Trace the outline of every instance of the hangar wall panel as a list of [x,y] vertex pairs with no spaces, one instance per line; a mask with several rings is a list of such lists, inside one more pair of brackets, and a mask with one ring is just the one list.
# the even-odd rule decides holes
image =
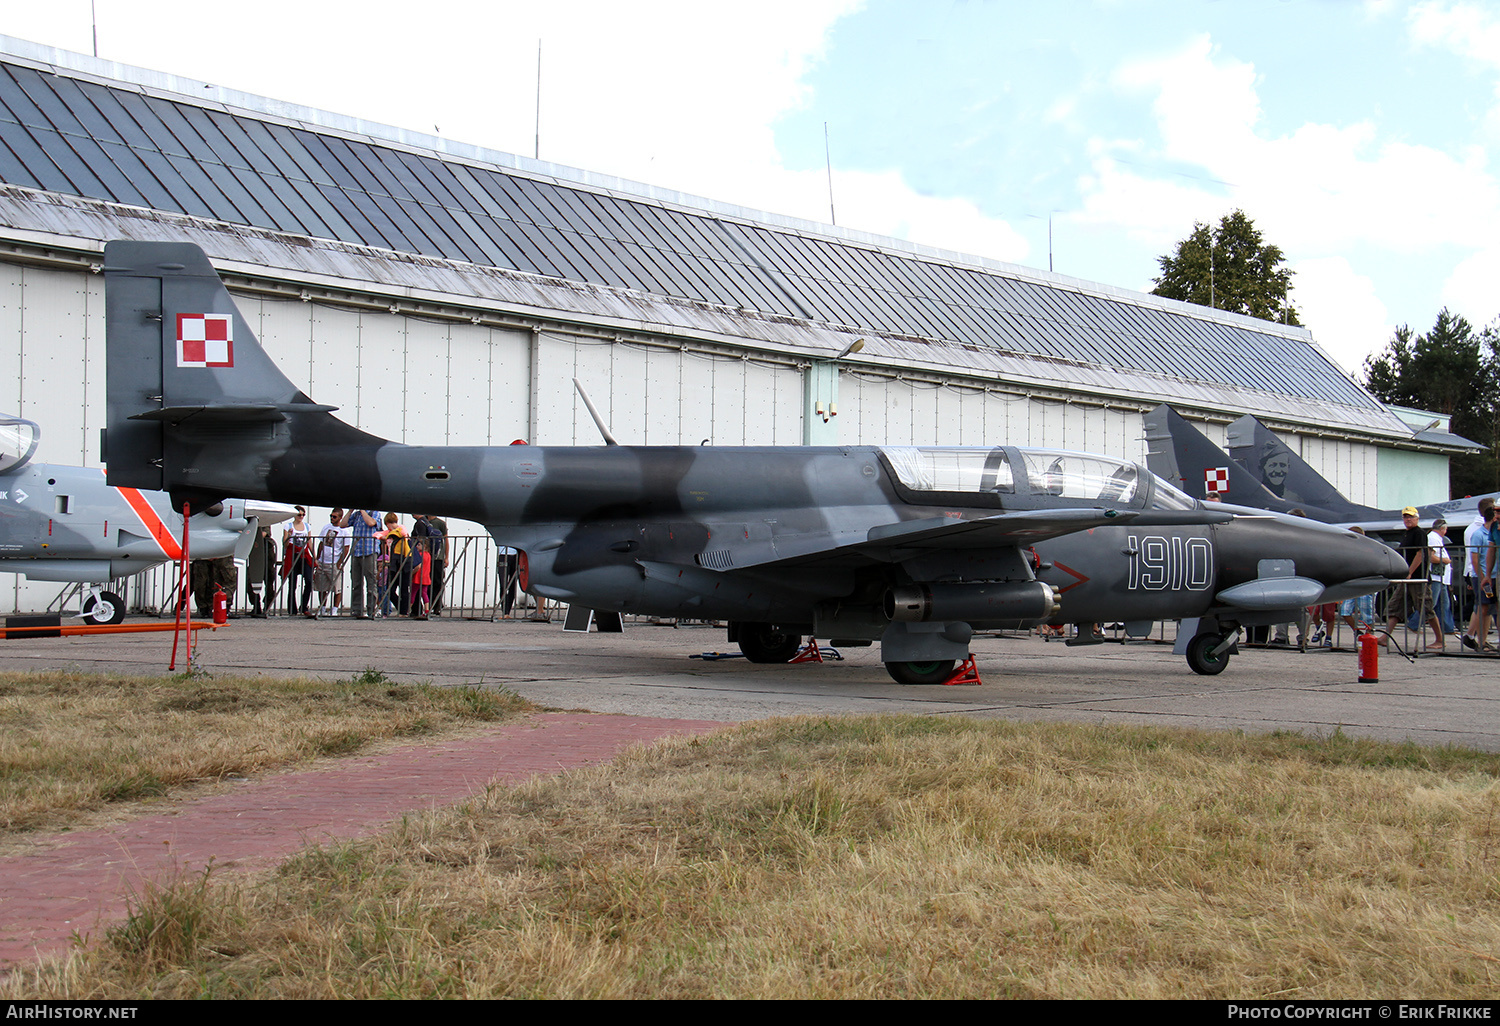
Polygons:
[[722,445],[742,444],[747,437],[747,412],[748,406],[746,379],[749,362],[741,359],[708,359],[712,377],[712,388],[702,401],[706,405],[708,414],[706,436],[713,444]]
[[[776,410],[777,404],[776,369],[766,364],[749,361],[744,364],[745,421],[744,426],[745,444],[756,445],[776,445]],[[720,444],[731,444],[722,440]]]
[[[479,325],[455,323],[448,326],[446,445],[479,445],[504,444],[527,433],[526,400],[530,387],[526,381],[524,358],[530,336],[514,332],[502,332]],[[496,371],[515,363],[522,369],[519,379],[512,373],[500,381],[497,395]],[[505,407],[505,413],[497,425],[495,413],[497,398]],[[504,440],[496,442],[496,430],[505,435]]]
[[80,294],[85,306],[80,322],[84,331],[86,359],[82,371],[82,407],[83,427],[78,463],[94,466],[101,465],[101,431],[107,424],[106,358],[104,328],[105,297],[103,276],[85,276]]
[[450,397],[450,323],[425,320],[413,317],[403,317],[406,338],[404,394],[406,438],[417,443],[439,442],[447,443],[449,431]]
[[1225,448],[1227,441],[1227,424],[1215,422],[1211,423],[1192,420],[1192,424],[1218,447]]
[[[1323,438],[1299,436],[1299,455],[1351,501],[1372,506],[1379,506],[1375,484],[1377,472],[1374,446]],[[1443,501],[1446,497],[1446,486],[1438,498],[1421,501]],[[1446,458],[1442,463],[1446,471]],[[1406,503],[1396,503],[1397,508]]]
[[1144,428],[1138,413],[950,384],[945,385],[845,372],[839,380],[839,431],[842,444],[875,445],[1018,445],[1094,451],[1144,462],[1145,454]]
[[803,442],[804,392],[803,373],[795,368],[767,366],[767,370],[772,383],[775,400],[773,415],[773,426],[774,436],[771,444],[783,446],[799,445]]
[[675,445],[683,443],[684,419],[685,413],[683,405],[684,384],[682,379],[685,367],[681,350],[652,348],[645,351],[645,394],[644,427],[641,437],[647,445]]
[[[639,348],[621,345],[607,346],[601,351],[611,367],[611,413],[605,417],[617,439],[631,439],[648,445],[647,408],[651,398],[647,352]],[[588,438],[573,444],[591,444],[598,439],[598,433],[586,415],[586,411],[579,402],[579,412],[585,415],[579,430],[586,430],[588,434],[574,437]]]
[[944,388],[943,401],[952,407],[954,414],[950,423],[955,440],[952,444],[971,446],[983,446],[988,444],[987,415],[989,411],[986,393],[982,390],[953,387]]
[[[279,301],[241,295],[235,297],[236,305],[270,358],[288,379],[314,397],[320,396],[314,389],[310,316],[312,312],[310,305],[297,302]],[[331,399],[318,398],[320,402],[334,403]]]
[[613,365],[602,343],[595,345],[589,359],[580,359],[581,348],[567,337],[543,333],[538,336],[535,347],[535,437],[526,439],[533,444],[558,445],[579,444],[578,422],[581,417],[594,438],[598,437],[586,409],[574,390],[572,379],[577,378],[589,393],[606,422],[612,422],[614,411]]
[[307,331],[311,341],[309,396],[319,403],[337,406],[336,416],[362,429],[374,431],[375,426],[364,422],[366,413],[361,408],[362,373],[360,339],[360,315],[357,311],[314,304],[266,302],[265,306],[278,312],[284,308],[286,316],[293,319],[299,306],[306,307]]
[[1032,444],[1031,421],[1031,401],[1023,396],[1010,399],[1001,399],[1005,404],[1004,408],[1003,433],[1000,437],[1005,440],[1006,444],[1025,446]]
[[[24,381],[23,367],[24,355],[24,279],[28,269],[12,264],[0,264],[0,338],[6,341],[0,348],[0,412],[19,414],[22,408]],[[48,440],[44,432],[43,441]]]
[[393,440],[408,443],[416,440],[416,436],[409,436],[407,429],[406,382],[406,336],[404,319],[375,313],[361,312],[359,318],[360,358],[360,421],[366,428]]
[[[487,329],[485,342],[489,364],[488,399],[486,410],[485,444],[505,445],[518,438],[528,438],[531,413],[531,389],[530,352],[532,335],[528,332],[493,329]],[[478,444],[479,435],[475,435],[472,442],[469,436],[461,436],[456,444]],[[467,366],[456,362],[454,366]]]
[[937,445],[942,435],[947,433],[945,426],[939,424],[944,405],[939,398],[946,390],[941,386],[923,382],[912,382],[908,392],[911,415],[910,428],[912,444],[923,445]]
[[103,376],[102,352],[95,368],[89,358],[87,316],[87,277],[60,271],[27,268],[24,280],[24,330],[22,340],[24,386],[20,414],[43,424],[44,438],[50,439],[43,460],[66,464],[88,462],[87,448],[94,448],[93,463],[98,464],[97,446],[84,445],[86,419],[84,378],[91,369]]

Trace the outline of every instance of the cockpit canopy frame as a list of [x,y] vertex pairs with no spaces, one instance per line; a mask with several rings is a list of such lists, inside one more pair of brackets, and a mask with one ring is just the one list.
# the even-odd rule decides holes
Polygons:
[[1137,463],[1108,456],[1062,450],[1007,446],[989,448],[929,446],[882,446],[877,449],[902,500],[919,505],[957,505],[1011,509],[1062,507],[1094,507],[1128,509],[1192,509],[1196,502]]

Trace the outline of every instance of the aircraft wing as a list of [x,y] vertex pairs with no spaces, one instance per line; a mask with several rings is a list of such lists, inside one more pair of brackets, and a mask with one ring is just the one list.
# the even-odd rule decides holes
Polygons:
[[862,565],[898,562],[920,553],[940,550],[1022,548],[1064,535],[1100,527],[1133,524],[1145,526],[1224,524],[1234,519],[1234,514],[1201,509],[1183,510],[1108,510],[1095,507],[1016,511],[977,519],[944,516],[907,521],[871,528],[864,540],[834,544],[826,537],[777,538],[774,557],[755,560],[736,559],[734,569],[774,569],[801,567]]

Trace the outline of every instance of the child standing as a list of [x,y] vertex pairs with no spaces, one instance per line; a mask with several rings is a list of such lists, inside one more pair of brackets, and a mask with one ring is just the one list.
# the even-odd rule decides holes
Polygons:
[[430,601],[430,592],[432,580],[432,555],[429,551],[429,537],[417,537],[412,539],[413,552],[411,557],[412,567],[411,577],[412,589],[410,618],[425,620],[429,618],[427,611]]

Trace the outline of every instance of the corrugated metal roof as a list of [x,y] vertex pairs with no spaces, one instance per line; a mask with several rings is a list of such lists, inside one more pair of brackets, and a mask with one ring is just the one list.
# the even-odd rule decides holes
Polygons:
[[718,329],[759,339],[769,324],[805,339],[841,329],[884,337],[864,354],[987,371],[1015,380],[1071,381],[1082,387],[1160,395],[1165,380],[1179,380],[1211,407],[1234,406],[1250,394],[1273,398],[1262,405],[1378,433],[1398,433],[1394,419],[1299,330],[977,259],[939,259],[919,247],[774,219],[762,220],[528,174],[506,167],[274,114],[185,96],[22,58],[0,57],[0,181],[28,189],[151,210],[344,245],[320,248],[347,263],[356,246],[422,256],[429,289],[436,262],[517,272],[486,276],[487,292],[572,297],[559,309],[628,307],[638,322],[700,320],[707,305]]

